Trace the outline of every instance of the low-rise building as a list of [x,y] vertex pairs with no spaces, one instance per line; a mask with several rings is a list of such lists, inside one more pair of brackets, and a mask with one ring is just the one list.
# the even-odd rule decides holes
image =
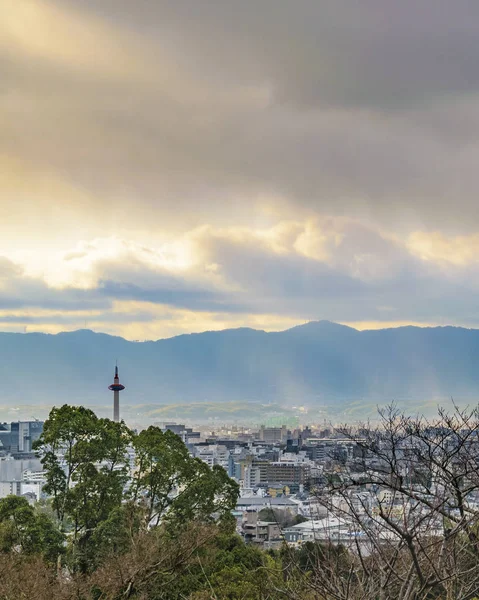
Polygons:
[[258,519],[258,513],[255,509],[250,509],[245,511],[242,526],[242,531],[244,538],[247,543],[253,543],[265,546],[269,543],[270,548],[273,542],[280,542],[282,538],[281,528],[278,523],[269,521],[262,521]]
[[288,543],[299,544],[311,541],[324,541],[336,543],[347,543],[354,539],[358,534],[357,527],[350,521],[342,518],[329,515],[323,519],[307,521],[287,528],[283,531],[284,538]]

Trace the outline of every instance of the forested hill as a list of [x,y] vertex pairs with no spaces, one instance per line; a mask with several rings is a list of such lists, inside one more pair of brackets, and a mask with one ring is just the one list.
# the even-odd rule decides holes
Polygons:
[[121,397],[129,404],[188,402],[250,401],[294,403],[326,403],[361,399],[384,402],[392,399],[450,397],[465,398],[479,397],[479,331],[452,327],[422,328],[411,327],[363,332],[333,323],[322,321],[309,323],[286,331],[271,333],[249,329],[239,329],[188,335],[152,342],[130,342],[125,339],[83,330],[55,335],[2,333],[0,337],[0,367],[1,403],[56,404],[65,402],[102,403],[111,401],[107,387],[112,379],[115,360],[119,361],[121,381],[128,387]]

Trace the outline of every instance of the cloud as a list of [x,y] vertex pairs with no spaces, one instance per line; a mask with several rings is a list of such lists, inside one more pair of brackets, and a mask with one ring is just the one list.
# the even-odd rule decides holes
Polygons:
[[[186,322],[196,330],[200,323],[213,328],[243,324],[285,324],[321,319],[366,325],[413,322],[479,325],[478,262],[470,253],[457,260],[449,249],[467,246],[463,239],[439,238],[417,231],[406,243],[353,219],[328,218],[303,221],[287,221],[268,229],[200,227],[156,248],[117,238],[95,239],[62,253],[41,273],[26,275],[23,267],[5,259],[0,264],[0,323],[45,324],[48,331],[67,326],[74,329],[85,321],[102,330],[121,331],[134,338],[148,338],[186,331]],[[451,260],[444,260],[444,252],[449,252]]]
[[[45,228],[55,234],[59,224],[92,236],[150,231],[152,224],[182,232],[203,223],[266,221],[272,204],[284,219],[296,214],[356,215],[404,234],[413,229],[445,229],[451,232],[470,231],[477,214],[476,177],[479,125],[477,61],[478,8],[468,0],[456,1],[453,11],[445,0],[418,3],[370,0],[357,6],[340,0],[210,2],[206,8],[191,0],[176,2],[131,2],[76,2],[45,0],[32,5],[5,0],[9,9],[0,27],[3,92],[0,96],[1,153],[5,164],[5,203],[12,206],[20,227],[28,213],[40,214]],[[10,172],[16,163],[22,182]]]
[[233,0],[214,0],[203,6],[192,0],[182,0],[178,2],[140,0],[133,11],[128,0],[100,2],[89,0],[85,3],[98,15],[139,32],[146,37],[159,37],[167,48],[176,48],[181,66],[195,64],[196,70],[207,72],[211,79],[231,84],[243,79],[253,84],[269,81],[279,101],[309,106],[364,106],[386,108],[420,105],[444,95],[478,90],[479,82],[476,69],[479,8],[472,0],[460,0],[452,7],[446,0],[426,0],[420,4],[410,0],[397,3],[391,0],[367,0],[359,5],[343,0],[303,0],[294,4],[286,0],[248,0],[238,3]]
[[98,309],[107,309],[110,305],[110,301],[100,296],[92,290],[84,290],[73,287],[66,288],[62,290],[56,290],[48,285],[43,279],[31,277],[25,274],[24,268],[5,257],[0,257],[0,310],[9,310],[13,312],[20,308],[51,309],[59,311],[80,311]]
[[447,236],[438,231],[429,233],[420,232],[413,232],[409,237],[407,244],[411,251],[422,258],[423,260],[440,262],[447,265],[465,266],[479,263],[479,234],[474,234],[466,236]]
[[[162,316],[171,314],[180,332],[204,324],[290,323],[294,320],[325,318],[347,322],[435,322],[476,323],[477,163],[479,149],[478,5],[473,2],[367,0],[360,4],[337,0],[176,1],[124,0],[40,0],[36,3],[1,0],[6,10],[0,25],[0,196],[2,252],[10,262],[0,264],[0,307],[11,320],[23,318],[14,310],[36,311],[31,324],[53,328],[64,321],[59,315],[63,308],[72,326],[90,311],[98,324],[134,335],[175,331]],[[131,328],[112,307],[135,306]]]

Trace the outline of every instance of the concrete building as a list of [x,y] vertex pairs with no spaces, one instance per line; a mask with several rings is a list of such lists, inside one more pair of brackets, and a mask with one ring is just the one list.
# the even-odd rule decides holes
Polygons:
[[329,541],[335,543],[347,543],[354,539],[359,533],[352,522],[331,515],[319,520],[309,521],[284,529],[283,533],[284,538],[287,542],[296,544],[311,541]]
[[15,481],[22,481],[24,478],[24,472],[33,472],[37,473],[43,471],[43,467],[39,458],[35,458],[17,459],[10,455],[6,456],[0,457],[0,481],[8,482]]
[[310,476],[310,464],[297,464],[289,462],[269,462],[266,472],[267,482],[271,484],[272,483],[286,485],[294,485],[292,484],[304,485],[308,480]]
[[31,499],[35,502],[38,502],[44,495],[42,489],[45,481],[36,481],[30,482],[26,481],[21,483],[20,490],[20,495],[27,497],[27,499]]
[[258,460],[253,457],[248,457],[244,462],[243,479],[245,488],[252,488],[271,485],[278,486],[302,486],[309,481],[311,471],[311,465],[307,463],[282,462],[278,461]]
[[21,489],[22,481],[9,481],[11,482],[4,481],[0,481],[0,498],[4,498],[10,495],[14,495],[19,496],[21,495]]
[[11,455],[0,457],[0,499],[10,495],[22,495],[28,492],[34,492],[38,500],[41,495],[41,491],[45,481],[45,474],[39,458],[35,458],[24,454],[28,458],[16,458]]
[[267,545],[272,548],[273,542],[280,543],[282,538],[281,527],[275,522],[269,522],[258,520],[258,512],[250,508],[249,510],[245,511],[242,526],[242,531],[244,538],[247,543],[253,543],[264,546]]
[[328,510],[326,506],[313,496],[308,496],[303,499],[293,499],[297,504],[297,510],[298,514],[310,520],[319,520],[327,516]]
[[285,509],[290,510],[293,514],[297,514],[298,506],[296,502],[285,496],[282,496],[273,498],[265,496],[253,495],[255,496],[247,496],[238,498],[236,506],[237,511],[241,511],[254,510],[259,511],[264,508]]
[[0,441],[1,445],[0,449],[10,453],[31,453],[33,444],[41,435],[43,431],[44,422],[35,420],[33,421],[22,421],[0,424]]
[[195,456],[199,458],[211,467],[218,464],[228,471],[230,452],[227,447],[223,445],[215,444],[216,445],[198,446],[195,447]]
[[179,436],[186,445],[193,444],[200,441],[201,434],[200,432],[196,432],[191,428],[186,427],[184,424],[171,423],[167,423],[159,424],[162,431],[170,431],[174,433]]
[[288,435],[286,426],[278,427],[266,427],[262,425],[259,432],[259,440],[262,441],[272,443],[286,443]]

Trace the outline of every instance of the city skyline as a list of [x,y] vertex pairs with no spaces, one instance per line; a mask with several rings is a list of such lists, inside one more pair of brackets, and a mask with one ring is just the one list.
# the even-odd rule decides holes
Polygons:
[[57,332],[85,327],[133,339],[156,339],[184,333],[243,326],[277,331],[311,320],[326,319],[364,329],[403,324],[479,326],[477,160],[479,149],[478,60],[479,7],[463,0],[453,4],[432,0],[421,3],[368,0],[357,6],[338,0],[211,2],[205,6],[191,0],[172,2],[126,1],[0,0],[0,68],[3,76],[0,97],[0,206],[4,217],[0,223],[0,330]]

